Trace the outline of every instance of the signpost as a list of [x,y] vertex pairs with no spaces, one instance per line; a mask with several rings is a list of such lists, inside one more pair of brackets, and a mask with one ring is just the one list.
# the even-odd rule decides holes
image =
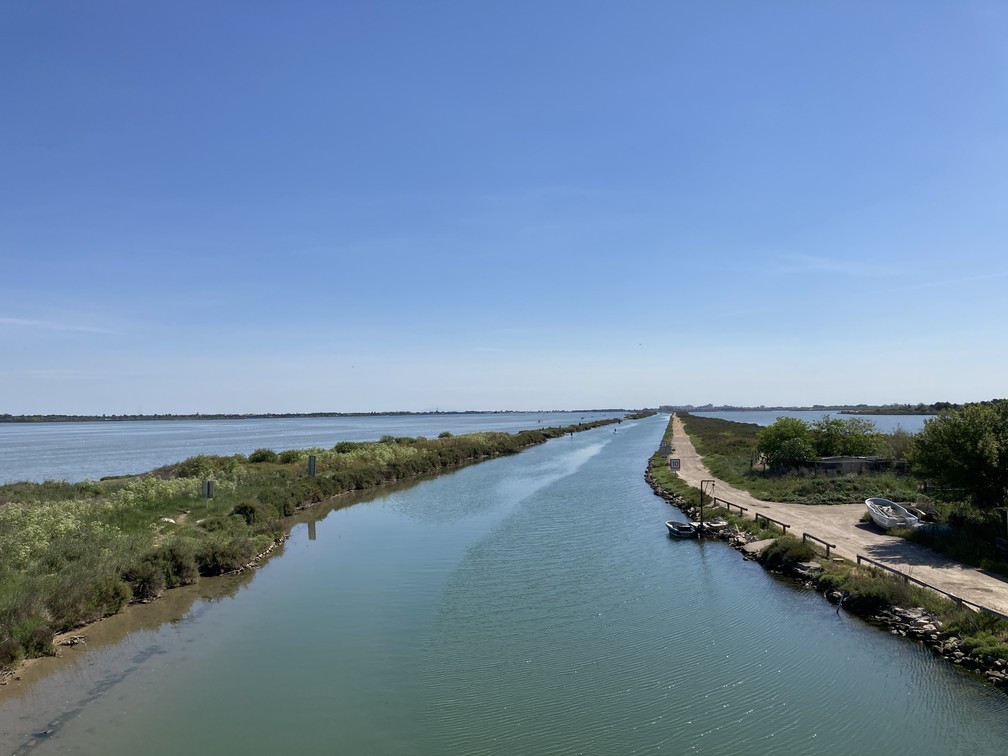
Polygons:
[[214,497],[214,481],[210,480],[204,480],[201,489],[201,493],[205,500],[206,508],[209,506],[209,499]]
[[669,468],[673,471],[680,471],[681,460],[678,458],[674,458],[670,456],[668,459]]

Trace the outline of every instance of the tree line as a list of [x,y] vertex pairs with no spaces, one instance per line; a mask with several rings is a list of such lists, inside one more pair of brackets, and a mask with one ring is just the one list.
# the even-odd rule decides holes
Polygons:
[[943,487],[959,490],[975,506],[986,509],[1003,505],[1008,497],[1008,400],[1002,399],[944,407],[936,416],[925,421],[923,429],[914,435],[903,432],[903,445],[890,440],[887,449],[878,448],[882,437],[871,422],[862,418],[839,418],[828,416],[812,423],[785,416],[758,432],[756,452],[772,473],[781,474],[791,470],[811,465],[819,458],[833,456],[867,456],[880,451],[896,452],[895,456],[907,459],[914,474]]

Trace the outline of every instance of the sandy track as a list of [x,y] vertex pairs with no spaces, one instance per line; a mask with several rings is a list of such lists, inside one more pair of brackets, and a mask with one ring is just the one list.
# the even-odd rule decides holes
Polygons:
[[860,518],[865,511],[864,503],[844,505],[809,505],[767,502],[756,499],[749,494],[713,477],[698,454],[678,417],[673,415],[673,455],[681,460],[680,477],[691,485],[699,488],[701,480],[715,480],[714,496],[749,508],[747,515],[752,518],[756,512],[791,525],[789,532],[800,538],[805,532],[836,545],[836,554],[853,560],[859,553],[970,601],[993,609],[1003,614],[1008,614],[1008,582],[949,560],[924,547],[884,534],[872,525],[861,523]]

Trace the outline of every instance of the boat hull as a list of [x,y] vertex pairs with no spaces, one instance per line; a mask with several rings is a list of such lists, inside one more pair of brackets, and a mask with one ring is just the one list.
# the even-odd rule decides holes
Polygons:
[[692,524],[673,521],[666,521],[666,526],[670,537],[679,538],[692,538],[697,537],[697,530]]
[[864,501],[874,523],[883,529],[888,530],[898,527],[916,527],[919,523],[919,519],[902,506],[890,500],[879,497],[873,497]]

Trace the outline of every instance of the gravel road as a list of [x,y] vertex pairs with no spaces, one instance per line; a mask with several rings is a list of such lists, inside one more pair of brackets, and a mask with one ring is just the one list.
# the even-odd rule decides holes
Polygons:
[[866,511],[863,503],[840,505],[808,505],[760,501],[747,493],[713,477],[698,454],[678,417],[673,415],[673,456],[681,460],[680,477],[692,486],[699,488],[701,480],[715,480],[714,493],[715,497],[750,508],[746,516],[753,517],[757,512],[791,525],[789,532],[799,537],[805,532],[836,545],[836,554],[852,560],[861,554],[962,598],[1008,615],[1008,582],[978,570],[952,561],[926,548],[899,538],[887,535],[872,524],[860,523],[860,517]]

